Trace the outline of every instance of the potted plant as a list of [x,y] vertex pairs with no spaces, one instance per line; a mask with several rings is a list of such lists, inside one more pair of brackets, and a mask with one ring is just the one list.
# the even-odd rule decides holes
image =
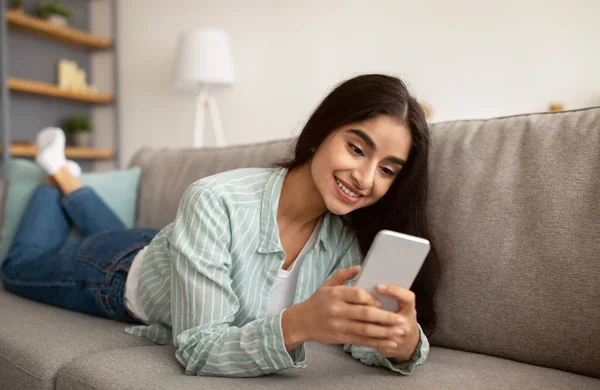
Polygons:
[[15,11],[22,12],[23,12],[23,1],[21,0],[11,0],[10,7],[10,9]]
[[92,132],[93,128],[89,116],[74,116],[66,118],[63,124],[63,130],[68,134],[68,143],[73,146],[86,147],[90,147],[92,143]]
[[67,25],[67,21],[73,21],[73,11],[69,8],[62,5],[56,0],[47,0],[41,2],[34,11],[34,15],[38,17],[46,20],[51,23],[63,26]]

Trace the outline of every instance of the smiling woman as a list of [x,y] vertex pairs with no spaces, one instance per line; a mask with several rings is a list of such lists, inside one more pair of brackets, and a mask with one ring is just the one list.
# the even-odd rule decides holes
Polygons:
[[[365,364],[382,366],[402,374],[408,374],[425,361],[430,347],[424,331],[432,330],[435,320],[433,301],[437,273],[436,252],[432,251],[410,291],[391,284],[379,291],[398,300],[400,310],[394,313],[380,309],[377,298],[352,284],[364,256],[377,232],[384,228],[431,239],[428,229],[426,211],[429,132],[422,109],[398,78],[381,75],[363,75],[340,84],[316,109],[298,138],[294,159],[272,168],[241,169],[206,177],[190,185],[183,195],[174,221],[158,232],[145,229],[125,229],[118,218],[91,188],[84,187],[69,168],[64,155],[64,135],[60,129],[49,129],[38,136],[38,162],[57,185],[41,185],[31,199],[0,274],[4,287],[22,296],[93,315],[138,324],[125,330],[160,344],[173,343],[177,348],[175,356],[188,375],[211,375],[237,377],[257,376],[306,365],[305,341],[345,345],[344,349]],[[82,233],[83,240],[66,240],[72,224]]]
[[[317,149],[312,161],[312,173],[317,186],[323,195],[328,210],[339,215],[345,215],[357,209],[369,206],[377,202],[388,191],[409,155],[413,136],[403,123],[389,116],[380,115],[357,123],[353,123],[342,127],[331,133]],[[326,190],[331,184],[335,185],[335,193],[340,193],[341,200],[347,202],[335,203],[339,198]]]
[[[296,145],[294,158],[278,165],[293,171],[298,168],[310,166],[315,185],[321,193],[329,211],[343,216],[343,220],[355,232],[362,256],[366,254],[376,234],[383,228],[425,238],[432,242],[426,210],[428,187],[429,128],[422,107],[400,79],[384,75],[371,74],[359,76],[342,83],[329,94],[310,117],[300,135]],[[419,322],[428,333],[434,330],[436,319],[434,304],[436,283],[439,277],[439,266],[434,245],[411,290],[417,295],[417,310]]]

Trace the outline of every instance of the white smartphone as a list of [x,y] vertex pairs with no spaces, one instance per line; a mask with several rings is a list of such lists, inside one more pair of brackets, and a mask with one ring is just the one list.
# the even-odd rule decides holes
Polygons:
[[374,295],[382,304],[380,309],[397,312],[399,308],[398,301],[391,297],[380,293],[375,289],[378,283],[390,284],[409,289],[414,281],[430,250],[430,244],[428,240],[388,230],[381,230],[376,236],[363,262],[355,287],[359,287]]

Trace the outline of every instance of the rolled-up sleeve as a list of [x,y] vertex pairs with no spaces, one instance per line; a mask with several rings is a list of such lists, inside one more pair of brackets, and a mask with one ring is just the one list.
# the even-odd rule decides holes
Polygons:
[[344,344],[344,350],[352,355],[356,359],[368,365],[381,366],[404,375],[412,374],[417,366],[422,364],[426,361],[429,351],[429,342],[419,324],[420,338],[419,343],[411,359],[408,361],[400,363],[394,363],[389,359],[384,356],[375,349],[353,344]]

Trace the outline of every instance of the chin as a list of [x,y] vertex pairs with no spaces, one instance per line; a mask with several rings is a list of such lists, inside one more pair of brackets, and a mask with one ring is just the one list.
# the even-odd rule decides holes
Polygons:
[[354,210],[345,210],[343,211],[330,208],[328,208],[328,211],[332,214],[340,216],[343,216],[349,213]]
[[326,205],[328,211],[333,214],[341,216],[346,215],[359,208],[361,207],[354,207],[346,205],[343,205],[338,202],[327,202]]

